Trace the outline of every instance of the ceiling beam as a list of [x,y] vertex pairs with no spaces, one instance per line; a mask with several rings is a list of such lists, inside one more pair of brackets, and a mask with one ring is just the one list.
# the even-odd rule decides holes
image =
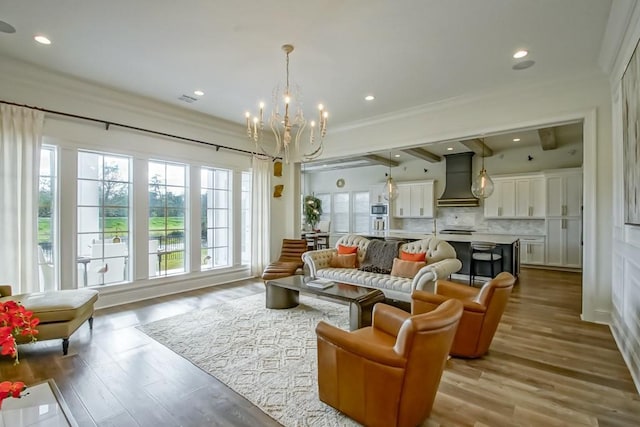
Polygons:
[[552,150],[558,148],[558,144],[556,139],[555,130],[554,126],[549,128],[538,129],[538,134],[541,146],[544,151],[548,150]]
[[402,150],[401,151],[410,155],[427,161],[433,163],[441,162],[442,158],[441,157],[429,151],[422,148],[411,148]]
[[367,154],[369,155],[365,155],[358,157],[361,158],[366,159],[371,162],[371,165],[379,165],[395,167],[399,165],[400,165],[400,163],[396,161],[389,159],[379,155],[371,154]]
[[460,141],[464,146],[471,150],[477,155],[481,157],[491,157],[493,154],[493,150],[486,145],[484,141],[476,137],[475,139]]

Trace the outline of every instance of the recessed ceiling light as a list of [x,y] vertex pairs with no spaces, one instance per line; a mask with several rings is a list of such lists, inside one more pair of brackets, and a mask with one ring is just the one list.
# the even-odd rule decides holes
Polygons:
[[513,142],[518,142],[522,139],[518,138],[515,138],[514,137]]
[[35,41],[41,44],[46,45],[50,45],[51,43],[50,39],[42,35],[35,35],[34,38]]
[[375,99],[376,98],[372,95],[367,95],[364,99],[367,101],[371,101]]
[[448,147],[447,150],[448,151],[453,151],[453,148],[452,147]]
[[394,156],[395,158],[399,158],[400,156],[400,154],[395,154]]
[[204,92],[200,90],[195,90],[194,93],[196,96],[203,96],[204,94]]
[[522,58],[528,55],[528,51],[526,50],[519,50],[513,54],[513,58],[517,59]]

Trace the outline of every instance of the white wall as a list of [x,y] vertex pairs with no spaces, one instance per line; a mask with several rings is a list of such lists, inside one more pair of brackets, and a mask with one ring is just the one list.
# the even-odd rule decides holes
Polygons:
[[[242,126],[214,119],[198,113],[127,94],[39,69],[26,63],[4,58],[0,62],[0,100],[33,106],[115,122],[250,151],[251,146],[245,139]],[[67,167],[60,171],[61,197],[60,233],[61,249],[61,287],[72,288],[76,282],[76,242],[71,236],[75,235],[75,157],[78,147],[134,156],[139,169],[149,158],[182,161],[195,165],[217,166],[245,170],[250,169],[250,155],[212,147],[133,131],[113,126],[107,131],[102,124],[47,114],[43,132],[47,141],[61,146],[60,156]],[[192,270],[188,274],[149,281],[139,279],[130,284],[100,288],[99,307],[107,306],[245,278],[250,274],[247,269],[232,268],[212,273]],[[272,178],[273,184],[285,183],[285,196],[272,204],[273,229],[271,233],[274,257],[278,254],[282,237],[293,234],[293,215],[288,207],[293,204],[293,180],[290,166],[285,166],[283,178]],[[133,250],[141,265],[147,263],[146,248]],[[136,201],[137,206],[146,206],[146,197]],[[139,230],[147,229],[145,224],[137,224]],[[147,176],[137,176],[145,181]]]
[[640,6],[636,3],[635,8],[618,15],[629,20],[628,29],[610,73],[611,89],[611,96],[613,104],[612,122],[613,170],[613,184],[611,188],[613,195],[613,232],[612,257],[606,259],[611,262],[612,300],[612,332],[635,381],[636,386],[640,392],[640,226],[624,225],[624,197],[623,156],[632,154],[623,152],[622,106],[620,80],[633,51],[640,39]]
[[375,151],[471,137],[554,123],[584,120],[584,194],[585,198],[583,294],[582,315],[585,320],[609,322],[611,301],[610,253],[611,249],[611,148],[611,104],[607,77],[602,73],[588,73],[565,80],[548,82],[531,86],[514,86],[454,99],[384,117],[373,118],[355,125],[336,130],[327,138],[325,153],[328,158],[359,154]]

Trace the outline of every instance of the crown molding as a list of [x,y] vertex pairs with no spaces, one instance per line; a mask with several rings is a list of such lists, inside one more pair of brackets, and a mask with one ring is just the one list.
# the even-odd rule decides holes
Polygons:
[[[543,91],[548,88],[563,86],[573,86],[589,80],[602,79],[604,74],[597,66],[582,73],[554,79],[534,82],[525,85],[521,84],[513,84],[490,88],[455,97],[445,99],[376,116],[346,124],[332,129],[332,134],[349,131],[402,119],[423,115],[443,110],[454,109],[479,102],[491,103],[493,99],[503,99],[504,97],[529,90],[536,90]],[[414,145],[421,145],[431,142],[440,142],[448,138],[444,137],[428,141],[402,141],[402,145],[396,140],[395,145],[409,146]],[[477,136],[472,131],[467,137]]]
[[598,57],[598,63],[601,69],[608,75],[612,72],[624,40],[625,34],[629,25],[634,7],[637,2],[634,0],[613,0]]
[[640,3],[636,0],[614,0],[608,22],[600,54],[599,61],[600,66],[608,75],[611,86],[613,87],[620,81],[632,54],[640,38]]
[[[0,63],[0,70],[4,81],[11,87],[21,87],[29,89],[40,96],[9,98],[3,100],[56,110],[62,110],[66,113],[82,115],[89,115],[83,106],[90,105],[100,112],[100,116],[95,118],[107,121],[111,120],[135,126],[140,125],[135,120],[142,116],[154,119],[161,123],[164,129],[156,129],[171,133],[176,125],[186,128],[195,135],[207,134],[213,139],[224,137],[224,144],[229,146],[229,140],[243,144],[237,148],[245,148],[245,128],[241,125],[202,113],[174,106],[160,101],[118,90],[89,81],[56,72],[43,69],[30,63],[11,58],[4,58]],[[71,100],[67,105],[61,106],[59,100],[65,98]]]

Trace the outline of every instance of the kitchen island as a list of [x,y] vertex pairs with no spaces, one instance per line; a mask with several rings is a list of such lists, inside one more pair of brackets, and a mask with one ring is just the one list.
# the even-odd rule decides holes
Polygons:
[[[497,243],[496,252],[501,253],[502,257],[501,269],[499,270],[496,262],[496,270],[509,272],[517,277],[520,270],[520,243],[519,238],[511,235],[479,233],[474,232],[470,234],[451,234],[437,233],[437,238],[444,240],[453,246],[456,251],[457,257],[462,263],[462,269],[455,275],[459,276],[463,275],[468,277],[470,272],[470,243],[473,241],[483,241]],[[375,232],[362,235],[370,239],[401,240],[411,241],[423,239],[434,235],[430,233],[410,232],[399,230],[389,230],[385,231]],[[489,262],[480,262],[476,264],[476,272],[475,276],[486,278],[491,276]]]
[[[520,269],[520,243],[519,238],[510,235],[490,234],[473,233],[469,235],[445,234],[438,234],[439,238],[446,241],[452,245],[456,251],[457,257],[462,263],[462,269],[456,274],[461,275],[469,276],[470,270],[470,243],[473,241],[483,241],[497,243],[496,252],[502,255],[501,271],[506,271],[518,277]],[[491,276],[489,262],[476,262],[475,267],[476,272],[475,276],[487,278]]]

